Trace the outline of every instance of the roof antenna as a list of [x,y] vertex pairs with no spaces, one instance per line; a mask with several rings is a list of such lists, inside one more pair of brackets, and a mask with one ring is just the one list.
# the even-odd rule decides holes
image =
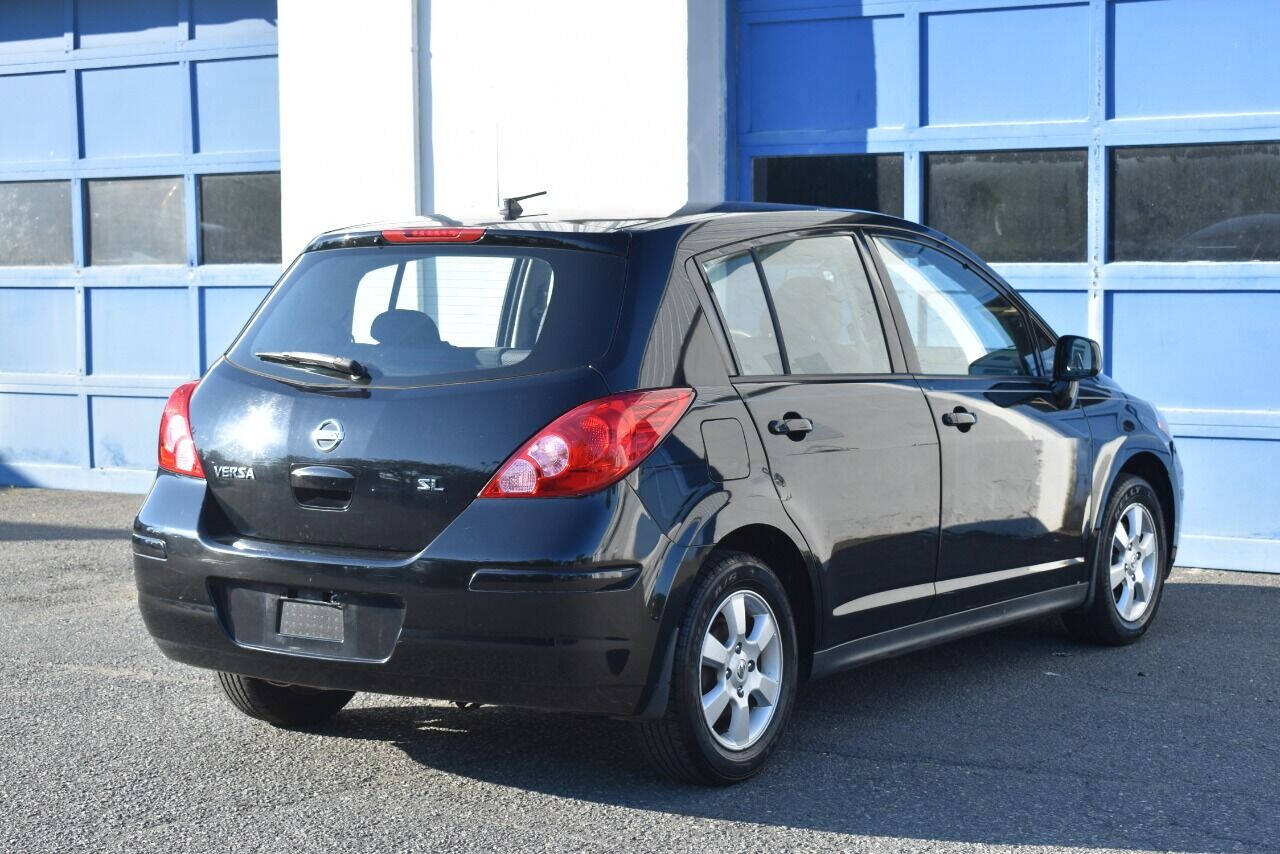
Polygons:
[[507,221],[516,220],[525,214],[520,202],[531,198],[542,196],[548,194],[545,190],[521,196],[504,198],[500,213],[501,217]]

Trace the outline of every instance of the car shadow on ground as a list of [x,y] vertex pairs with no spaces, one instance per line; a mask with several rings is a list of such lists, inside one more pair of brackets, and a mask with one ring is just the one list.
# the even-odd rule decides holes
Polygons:
[[1169,587],[1156,627],[1136,645],[1105,650],[1070,640],[1056,618],[1032,621],[804,685],[787,734],[764,774],[727,790],[670,784],[651,773],[636,749],[630,722],[502,708],[456,709],[436,704],[351,708],[321,731],[334,736],[390,742],[423,765],[483,782],[620,807],[839,833],[959,842],[1227,852],[1268,848],[1280,837],[1280,755],[1274,738],[1280,713],[1280,586],[1183,582]]
[[130,529],[117,526],[103,527],[94,527],[38,523],[26,521],[13,522],[0,519],[0,542],[11,541],[114,540],[131,540],[132,533]]

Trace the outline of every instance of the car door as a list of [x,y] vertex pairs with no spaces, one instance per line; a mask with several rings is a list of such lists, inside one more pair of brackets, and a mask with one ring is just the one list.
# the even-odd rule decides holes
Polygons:
[[937,555],[940,464],[937,435],[922,391],[907,372],[896,334],[885,335],[886,302],[869,278],[851,233],[793,237],[700,259],[736,362],[735,384],[757,426],[782,503],[821,563],[827,630],[819,639],[826,646],[920,620],[930,608]]
[[1041,364],[1039,324],[999,283],[944,245],[919,235],[888,231],[867,234],[902,333],[903,350],[929,402],[942,447],[941,539],[934,615],[949,613],[1073,583],[1083,577],[1091,447],[1088,424],[1070,389],[1056,385]]

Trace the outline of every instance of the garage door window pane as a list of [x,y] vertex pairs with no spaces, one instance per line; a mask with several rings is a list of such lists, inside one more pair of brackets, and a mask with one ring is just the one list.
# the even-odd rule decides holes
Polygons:
[[894,155],[851,155],[776,157],[756,158],[753,162],[753,197],[754,201],[869,210],[899,216],[903,214],[903,156]]
[[1086,260],[1087,192],[1087,151],[1079,149],[928,154],[925,159],[925,223],[959,240],[989,262],[1082,262]]
[[52,265],[72,263],[70,182],[65,181],[0,183],[0,265]]
[[280,173],[250,173],[246,174],[209,175],[200,177],[200,227],[203,263],[278,263],[281,259]]
[[107,179],[88,181],[88,194],[90,263],[97,265],[120,264],[180,264],[186,261],[183,178],[179,177]]
[[752,256],[748,253],[712,261],[706,264],[705,268],[713,294],[725,323],[742,375],[777,375],[783,372],[781,360],[770,313]]
[[1109,258],[1116,261],[1280,261],[1280,142],[1263,143],[1120,148],[1110,150],[1110,211]]

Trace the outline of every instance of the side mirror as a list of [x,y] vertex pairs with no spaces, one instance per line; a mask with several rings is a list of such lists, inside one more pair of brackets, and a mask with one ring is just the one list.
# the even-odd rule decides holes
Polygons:
[[1060,381],[1074,381],[1093,377],[1099,374],[1101,369],[1101,351],[1098,343],[1085,337],[1074,335],[1064,335],[1058,339],[1055,351],[1053,370],[1054,379]]

